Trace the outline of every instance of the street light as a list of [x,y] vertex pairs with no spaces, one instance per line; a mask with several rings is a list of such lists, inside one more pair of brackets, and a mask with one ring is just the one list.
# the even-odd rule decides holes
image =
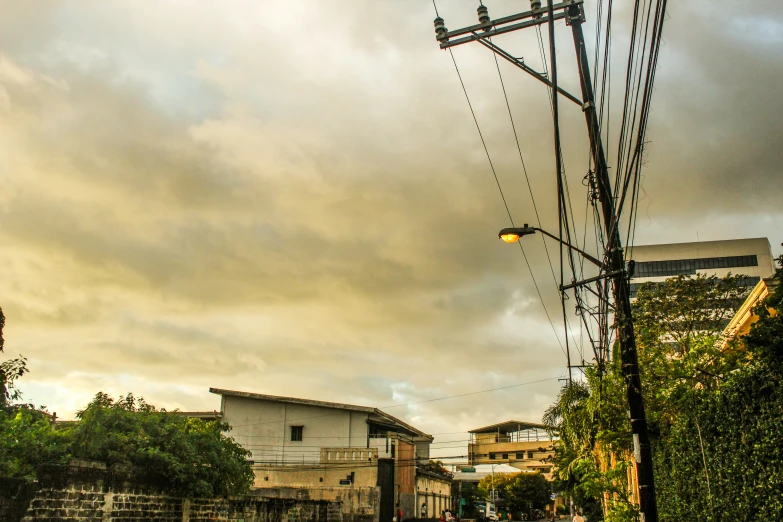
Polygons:
[[527,223],[522,227],[511,227],[502,229],[498,235],[499,238],[508,243],[518,242],[521,237],[539,232],[557,241],[568,248],[578,253],[586,259],[600,268],[604,268],[604,264],[596,258],[573,245],[564,241],[556,236],[538,227],[530,227]]

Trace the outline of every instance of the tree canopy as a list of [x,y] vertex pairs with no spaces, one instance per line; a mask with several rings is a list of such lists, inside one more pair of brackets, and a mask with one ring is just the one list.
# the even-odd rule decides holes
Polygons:
[[527,512],[531,509],[543,510],[550,501],[551,485],[541,473],[527,473],[521,472],[514,474],[497,474],[493,477],[488,475],[480,480],[478,486],[478,494],[485,498],[489,498],[492,487],[498,492],[499,501],[505,509],[514,512]]
[[[671,278],[664,283],[646,284],[639,288],[633,311],[645,403],[653,447],[654,466],[660,521],[782,519],[783,509],[779,491],[783,489],[783,473],[779,465],[783,460],[783,387],[780,382],[783,368],[783,299],[781,287],[756,310],[759,320],[746,337],[727,343],[721,337],[722,330],[749,292],[735,275],[724,278],[699,276]],[[555,469],[564,489],[588,512],[590,520],[633,521],[637,510],[628,494],[628,467],[633,466],[630,430],[623,377],[615,358],[604,369],[587,368],[584,381],[563,387],[556,403],[547,412],[543,420],[560,439],[555,456]]]
[[[238,495],[248,492],[254,477],[248,458],[251,454],[227,436],[231,426],[215,421],[206,421],[160,410],[131,394],[115,399],[104,393],[98,393],[88,405],[77,414],[78,421],[65,427],[55,426],[51,417],[44,408],[19,403],[22,394],[14,384],[27,373],[26,358],[21,357],[0,362],[0,476],[35,478],[37,467],[43,464],[65,464],[71,457],[99,461],[110,465],[126,465],[169,494],[187,497],[206,497]],[[2,351],[2,329],[5,324],[5,317],[0,308],[0,351]]]
[[253,474],[247,459],[251,454],[224,434],[231,429],[227,424],[187,417],[160,410],[131,394],[116,400],[103,393],[98,393],[86,408],[77,413],[79,421],[73,427],[71,453],[73,457],[102,461],[108,464],[127,464],[143,470],[149,478],[160,484],[166,484],[169,491],[182,496],[205,497],[244,494],[252,484]]

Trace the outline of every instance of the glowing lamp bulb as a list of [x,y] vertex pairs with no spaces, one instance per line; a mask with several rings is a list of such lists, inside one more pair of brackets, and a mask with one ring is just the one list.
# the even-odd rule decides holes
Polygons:
[[509,233],[507,234],[503,234],[499,237],[505,242],[510,243],[516,242],[518,241],[520,237],[518,234],[513,233]]

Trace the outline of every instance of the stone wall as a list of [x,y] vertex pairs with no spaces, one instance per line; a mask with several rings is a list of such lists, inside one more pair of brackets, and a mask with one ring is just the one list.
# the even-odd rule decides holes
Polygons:
[[339,500],[311,498],[309,494],[279,494],[275,496],[255,494],[237,498],[199,499],[185,499],[164,495],[155,485],[136,480],[128,470],[108,470],[93,462],[80,465],[65,467],[47,467],[39,470],[39,481],[33,482],[17,479],[0,478],[0,522],[139,522],[144,521],[167,522],[373,522],[373,515],[360,512],[344,511],[342,497],[351,507],[369,503],[367,496],[376,497],[367,491],[365,495],[344,493]]
[[39,489],[21,522],[137,522],[144,521],[167,522],[343,522],[339,506],[321,501],[298,501],[249,497],[226,499],[185,499],[132,491],[118,493],[96,491]]
[[34,498],[37,490],[37,485],[23,479],[14,478],[0,477],[0,521],[4,522],[9,521],[15,522],[23,517],[31,500]]

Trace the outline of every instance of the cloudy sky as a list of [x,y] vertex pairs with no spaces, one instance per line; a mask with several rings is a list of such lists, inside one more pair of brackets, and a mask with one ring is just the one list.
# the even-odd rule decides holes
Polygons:
[[[5,356],[26,355],[31,372],[21,385],[27,399],[69,418],[98,391],[139,394],[161,407],[208,410],[220,407],[209,386],[379,406],[438,436],[444,456],[468,429],[511,418],[537,421],[556,395],[565,367],[557,295],[541,241],[526,242],[527,256],[558,335],[554,333],[519,249],[500,244],[495,233],[509,222],[450,58],[434,41],[432,2],[421,0],[31,1],[2,0],[0,4],[0,301],[7,317]],[[783,155],[779,87],[783,78],[783,17],[776,2],[695,1],[670,3],[651,116],[636,244],[768,236],[777,255],[783,238]],[[474,43],[454,52],[516,222],[535,221],[491,53]],[[551,121],[545,86],[501,63],[530,179],[544,226],[557,228]],[[584,216],[585,198],[581,181],[587,169],[584,123],[578,106],[561,104],[565,161],[576,216]],[[561,84],[578,93],[569,27],[557,26]],[[475,23],[474,2],[440,0],[437,7],[451,29]],[[535,68],[542,67],[533,32],[495,40]],[[622,80],[623,51],[628,39],[627,12],[617,11],[615,80]],[[492,17],[514,13],[520,2],[488,0]],[[395,406],[523,383],[528,385],[452,399]],[[595,18],[596,0],[587,0],[587,18]],[[588,45],[593,47],[594,25],[586,24]]]

